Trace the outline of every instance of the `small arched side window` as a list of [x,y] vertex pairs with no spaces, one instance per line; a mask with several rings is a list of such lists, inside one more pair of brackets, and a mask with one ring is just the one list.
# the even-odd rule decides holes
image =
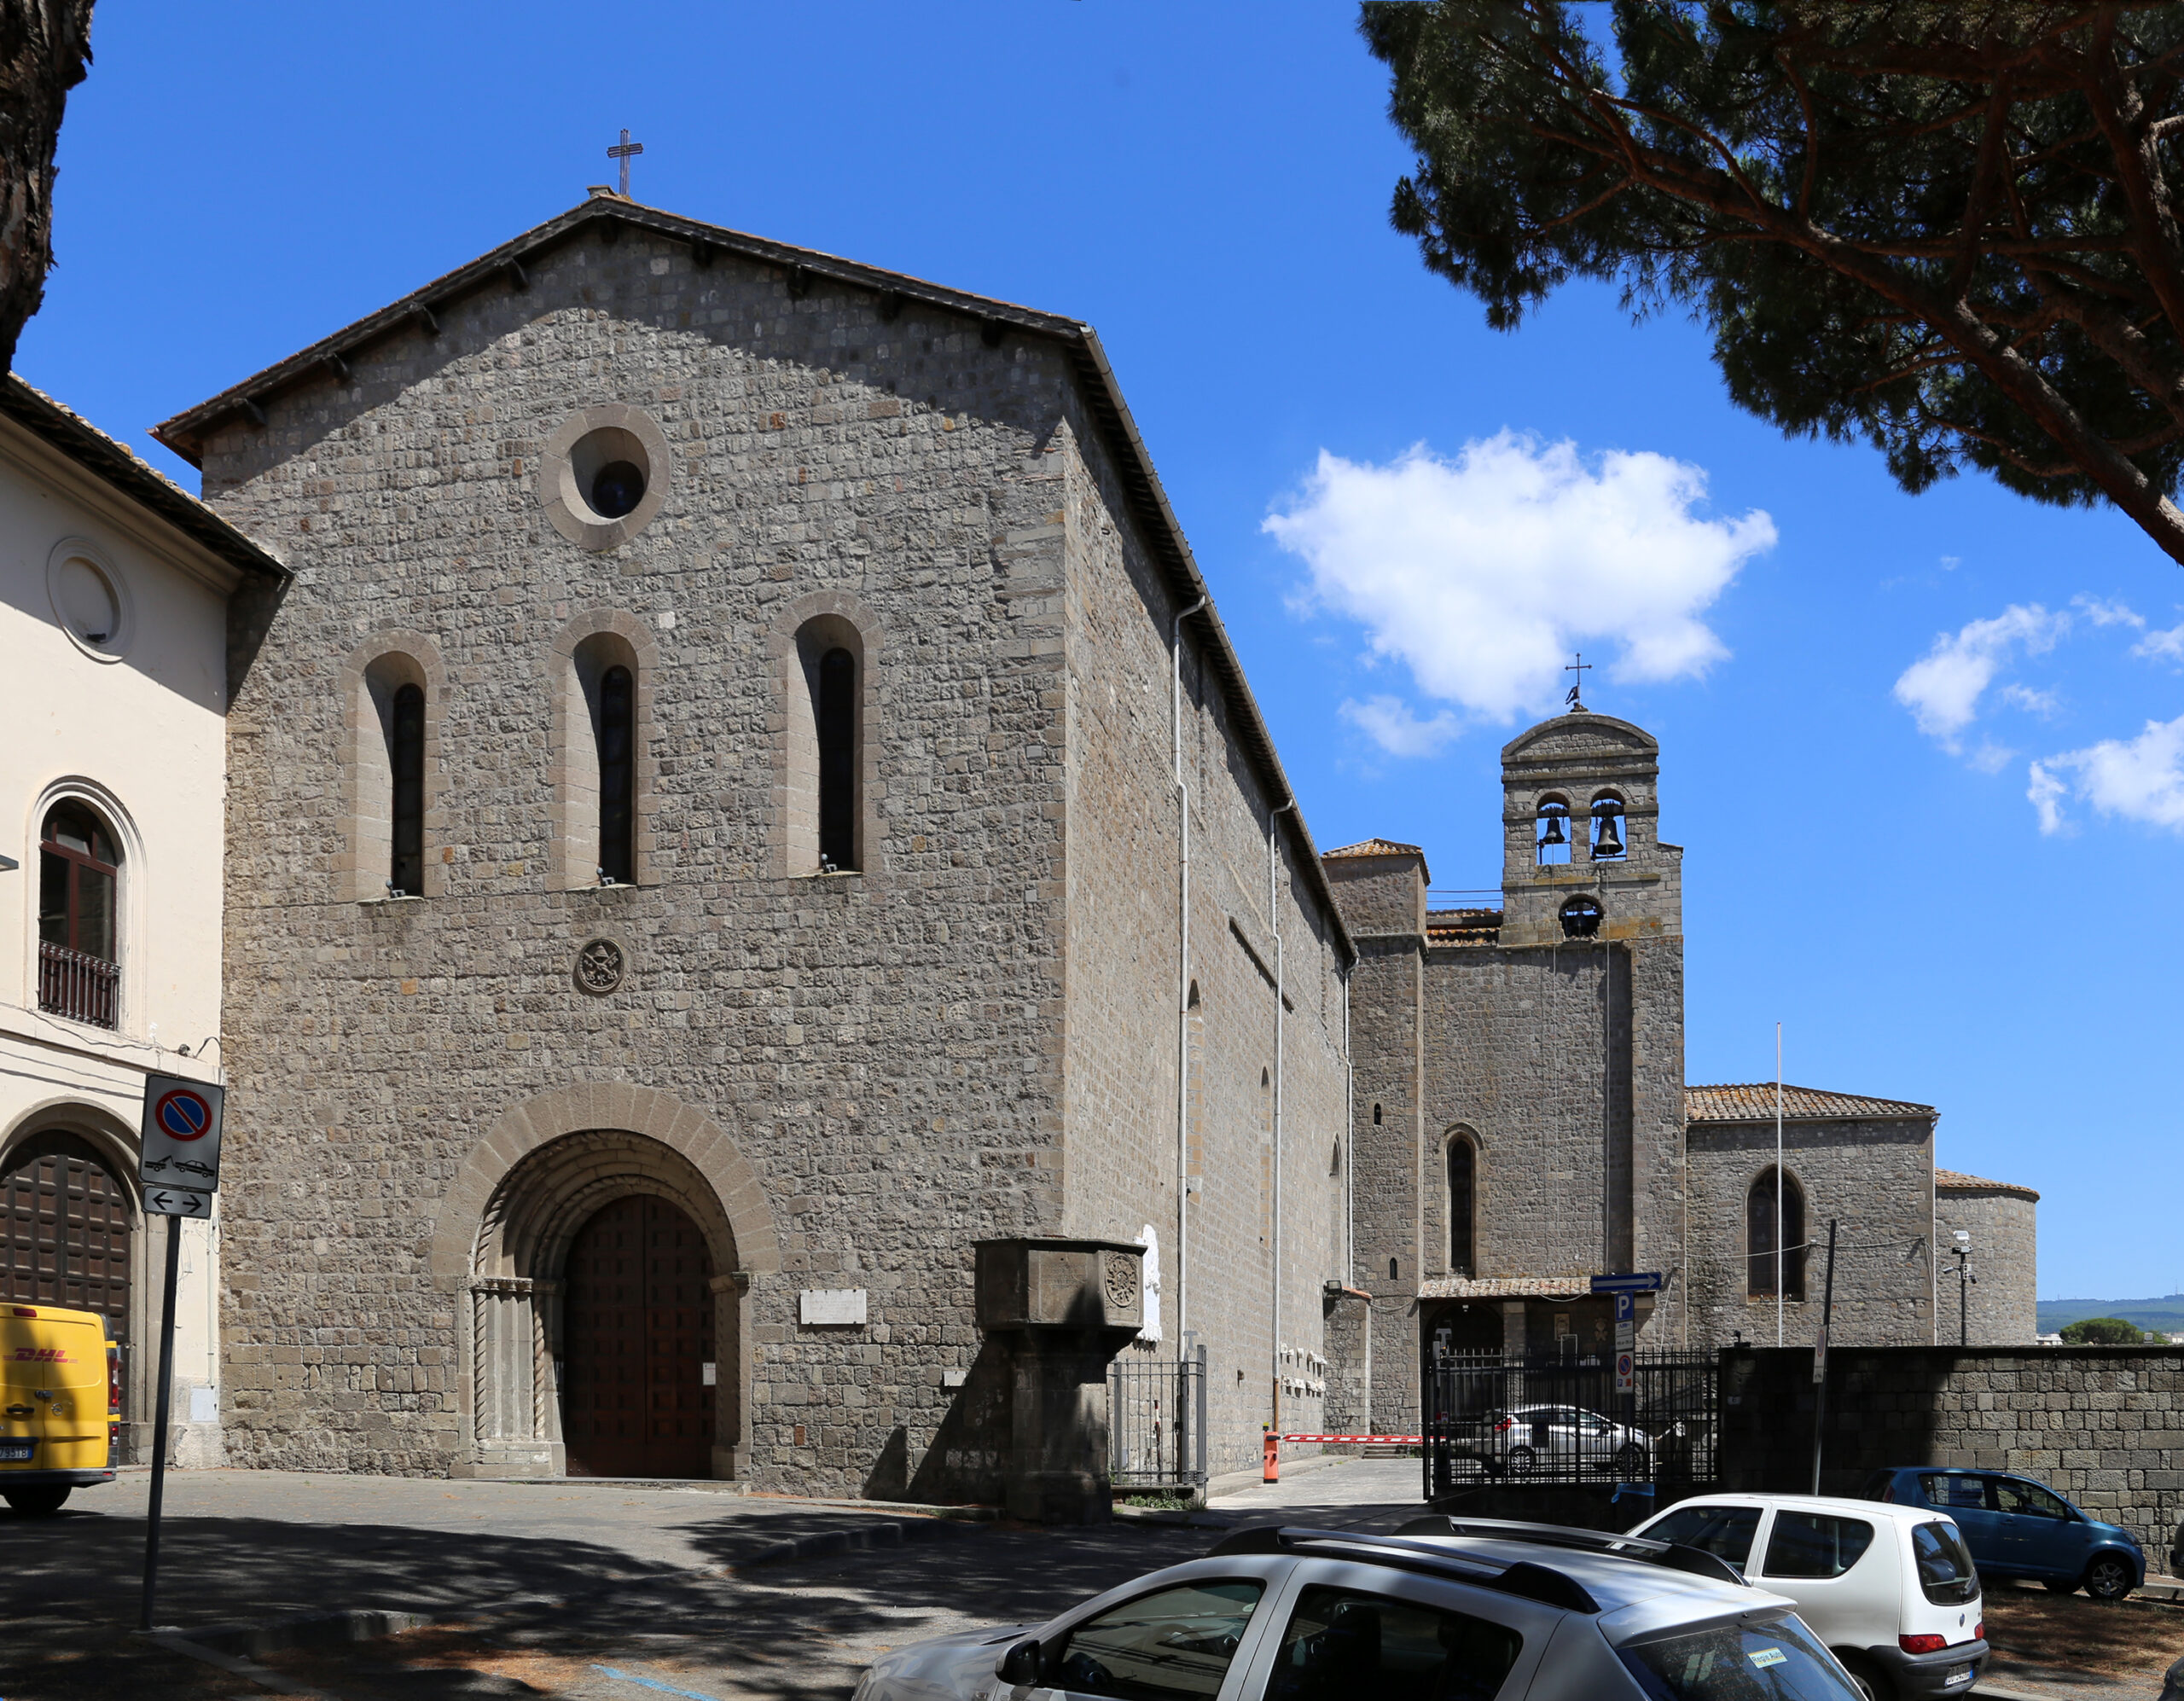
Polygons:
[[[1777,1171],[1770,1164],[1753,1181],[1747,1197],[1748,1295],[1774,1298],[1777,1290]],[[1801,1187],[1793,1174],[1783,1177],[1780,1215],[1782,1254],[1780,1263],[1784,1298],[1802,1301],[1805,1297],[1805,1206]]]
[[111,829],[88,806],[72,801],[55,805],[44,818],[40,850],[39,920],[39,1007],[44,1011],[103,1028],[118,1027],[119,849]]
[[392,787],[390,888],[398,895],[421,896],[423,885],[423,835],[425,758],[425,698],[421,687],[409,682],[394,693],[388,743]]
[[1451,1275],[1467,1277],[1476,1274],[1475,1243],[1477,1151],[1468,1134],[1459,1130],[1449,1139],[1446,1155],[1447,1199],[1449,1240],[1449,1262]]
[[820,658],[814,705],[818,749],[819,849],[822,872],[851,871],[858,868],[856,839],[857,805],[857,669],[855,657],[845,648],[835,647]]
[[1625,807],[1622,799],[1614,793],[1603,792],[1594,799],[1590,806],[1590,855],[1593,861],[1623,861],[1628,856],[1625,838]]
[[601,884],[630,885],[634,878],[634,742],[635,681],[630,668],[618,664],[605,670],[599,681],[596,730],[597,765],[599,778],[599,876]]
[[1536,854],[1539,865],[1564,864],[1571,861],[1570,823],[1571,811],[1567,800],[1559,796],[1550,795],[1541,799],[1536,810]]
[[1374,1103],[1372,1107],[1372,1121],[1374,1125],[1378,1126],[1382,1124],[1383,1119],[1383,1108],[1380,1103]]

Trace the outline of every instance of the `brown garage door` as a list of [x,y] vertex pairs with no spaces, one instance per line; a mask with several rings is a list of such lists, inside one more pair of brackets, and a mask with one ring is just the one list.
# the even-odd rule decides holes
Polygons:
[[631,1195],[604,1207],[580,1228],[571,1248],[565,1292],[564,1431],[570,1476],[704,1477],[711,1476],[715,1389],[706,1383],[705,1372],[714,1358],[712,1274],[708,1251],[696,1226],[673,1205],[655,1196]]
[[32,1136],[10,1155],[0,1181],[0,1300],[67,1307],[102,1313],[115,1338],[126,1340],[129,1315],[131,1210],[127,1195],[88,1143],[75,1135],[53,1133]]

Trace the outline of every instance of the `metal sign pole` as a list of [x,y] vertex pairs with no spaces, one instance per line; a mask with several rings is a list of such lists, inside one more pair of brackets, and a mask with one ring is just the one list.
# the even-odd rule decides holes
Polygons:
[[154,1628],[161,1514],[171,1414],[173,1347],[181,1230],[180,1219],[171,1216],[166,1219],[166,1248],[150,1489],[148,1513],[140,1629],[148,1632]]
[[160,1527],[171,1414],[174,1340],[183,1218],[210,1218],[218,1183],[225,1089],[216,1083],[155,1073],[146,1077],[139,1158],[145,1213],[166,1217],[166,1246],[140,1628],[151,1631],[154,1622]]
[[1820,1495],[1826,1384],[1826,1361],[1832,1318],[1832,1298],[1838,1219],[1831,1219],[1822,1321],[1815,1360],[1815,1409],[1813,1448],[1812,1494],[1816,1496]]

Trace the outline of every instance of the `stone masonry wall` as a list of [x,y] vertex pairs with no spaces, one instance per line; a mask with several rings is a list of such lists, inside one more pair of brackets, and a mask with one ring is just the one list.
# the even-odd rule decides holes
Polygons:
[[[1828,1220],[1840,1218],[1832,1341],[1848,1345],[1931,1345],[1935,1334],[1931,1123],[1922,1118],[1862,1121],[1788,1122],[1784,1129],[1785,1167],[1804,1189],[1808,1239],[1804,1299],[1785,1303],[1785,1344],[1809,1345],[1816,1336],[1822,1309]],[[1769,1123],[1693,1123],[1687,1135],[1691,1210],[1690,1260],[1695,1310],[1692,1344],[1699,1347],[1775,1341],[1775,1300],[1748,1294],[1745,1202],[1752,1181],[1774,1163],[1774,1128]]]
[[[1321,1380],[1307,1364],[1323,1356],[1319,1289],[1339,1268],[1340,1178],[1328,1161],[1344,1114],[1340,953],[1327,916],[1300,880],[1297,833],[1284,816],[1276,885],[1267,886],[1267,812],[1279,803],[1241,757],[1227,707],[1189,631],[1184,633],[1184,769],[1193,810],[1192,980],[1199,988],[1199,1185],[1180,1250],[1176,1201],[1179,825],[1173,782],[1170,636],[1176,612],[1132,533],[1114,523],[1122,504],[1113,473],[1096,441],[1078,436],[1066,507],[1069,780],[1066,1119],[1070,1132],[1066,1216],[1068,1233],[1135,1239],[1151,1226],[1161,1246],[1163,1356],[1178,1350],[1178,1275],[1188,1283],[1188,1330],[1209,1351],[1209,1442],[1217,1473],[1255,1460],[1277,1365],[1292,1385],[1282,1403],[1285,1428],[1318,1429],[1321,1404],[1292,1385]],[[1275,974],[1282,984],[1282,1248],[1278,1282],[1272,1240]],[[1269,900],[1281,915],[1278,949]]]
[[[2039,1332],[2036,1312],[2036,1201],[2019,1190],[1937,1184],[1935,1200],[1935,1244],[1937,1250],[1937,1327],[1942,1341],[1956,1340],[1960,1321],[1973,1345],[2032,1345]],[[1954,1230],[1966,1229],[1972,1237],[1973,1280],[1963,1296],[1966,1315],[1960,1320],[1957,1261],[1950,1251]]]
[[[2158,1564],[2184,1507],[2184,1349],[1926,1348],[1834,1349],[1830,1352],[1821,1493],[1855,1494],[1873,1469],[1928,1464],[2012,1471],[2048,1483],[2094,1518],[2129,1527]],[[1723,1357],[1723,1489],[1809,1492],[1814,1402],[1809,1348],[1729,1353]]]
[[[1065,1228],[1074,1163],[1095,1184],[1141,1164],[1101,1156],[1101,1095],[1118,1106],[1163,1066],[1165,996],[1143,1014],[1148,1041],[1086,1045],[1082,1100],[1069,1098],[1071,854],[1135,802],[1086,810],[1090,833],[1072,837],[1066,698],[1104,695],[1112,669],[1072,679],[1059,589],[1076,398],[1060,351],[1021,336],[987,348],[976,323],[912,303],[891,323],[872,294],[827,282],[794,297],[785,273],[629,232],[611,245],[586,234],[532,261],[527,293],[489,288],[351,357],[354,377],[269,398],[265,427],[232,423],[207,444],[206,497],[298,567],[293,590],[237,635],[229,804],[227,1366],[231,1454],[241,1464],[433,1473],[458,1467],[468,1449],[473,1391],[467,1296],[424,1263],[454,1177],[511,1106],[583,1082],[642,1081],[715,1123],[752,1171],[781,1263],[751,1277],[746,1452],[758,1487],[884,1493],[981,1470],[979,1460],[932,1458],[974,1354],[971,1241]],[[446,665],[433,779],[446,829],[427,844],[442,894],[390,903],[337,899],[340,666],[374,631],[397,625],[425,632]],[[650,634],[646,794],[639,798],[649,885],[551,891],[550,647],[588,610]],[[857,622],[868,646],[867,846],[861,873],[776,878],[781,690],[770,647],[813,608]],[[544,440],[578,409],[607,401],[645,409],[668,438],[671,491],[658,519],[618,549],[590,554],[555,531],[533,493]],[[1145,991],[1118,960],[1158,931],[1158,902],[1136,913],[1093,860],[1083,888],[1118,919],[1113,963],[1086,962],[1077,1013],[1132,1007]],[[797,1293],[808,1286],[868,1290],[866,1325],[801,1326]],[[604,998],[575,989],[574,954],[600,935],[623,944],[629,972]],[[1110,1118],[1124,1147],[1156,1146],[1157,1114]],[[1117,1226],[1162,1221],[1147,1180]],[[1108,776],[1132,800],[1158,792],[1150,778]],[[1159,717],[1134,709],[1143,747]]]

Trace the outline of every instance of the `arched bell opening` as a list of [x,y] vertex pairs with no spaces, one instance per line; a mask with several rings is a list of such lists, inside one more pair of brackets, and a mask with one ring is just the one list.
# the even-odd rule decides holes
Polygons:
[[1567,799],[1555,793],[1541,798],[1535,810],[1535,845],[1536,862],[1542,866],[1565,864],[1571,861],[1571,810]]
[[732,1477],[745,1451],[746,1281],[728,1215],[713,1187],[688,1158],[658,1141],[621,1130],[594,1130],[567,1135],[531,1152],[495,1190],[476,1242],[472,1280],[475,1443],[480,1474]]

